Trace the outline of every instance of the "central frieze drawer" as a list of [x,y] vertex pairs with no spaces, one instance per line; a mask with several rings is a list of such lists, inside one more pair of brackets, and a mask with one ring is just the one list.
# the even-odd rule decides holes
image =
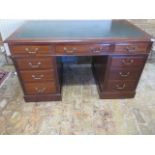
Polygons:
[[32,82],[43,81],[47,81],[54,80],[54,71],[52,70],[41,70],[43,71],[37,70],[39,71],[20,71],[21,77],[23,81],[28,82]]
[[27,70],[42,69],[46,69],[53,68],[53,61],[54,63],[53,57],[47,57],[45,58],[28,58],[30,59],[26,58],[21,58],[15,59],[17,65],[20,70],[25,70],[29,69]]
[[52,82],[37,83],[39,82],[35,83],[37,82],[33,83],[24,83],[24,86],[26,94],[30,94],[30,95],[34,94],[38,95],[36,94],[47,94],[56,93],[56,87],[55,82],[51,81]]
[[75,45],[57,45],[56,48],[56,53],[59,54],[79,54],[94,53],[108,52],[112,51],[112,45],[110,44],[91,44],[79,45],[73,44]]
[[52,46],[44,45],[12,45],[11,47],[11,51],[13,55],[31,55],[35,56],[36,54],[36,56],[50,54],[53,50],[54,52],[54,48]]

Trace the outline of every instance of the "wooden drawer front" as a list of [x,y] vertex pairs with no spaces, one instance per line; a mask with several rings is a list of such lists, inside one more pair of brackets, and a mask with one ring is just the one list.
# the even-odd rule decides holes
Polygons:
[[15,60],[17,64],[19,69],[22,70],[29,69],[33,70],[31,69],[46,69],[53,68],[53,57],[48,57],[50,58],[29,58],[31,59],[25,58],[19,58]]
[[123,56],[117,57],[113,56],[111,62],[111,66],[114,67],[138,67],[143,66],[145,62],[147,57],[145,56]]
[[55,82],[50,82],[38,83],[34,82],[36,83],[24,83],[24,87],[26,92],[26,94],[47,94],[56,93],[56,87]]
[[83,53],[90,53],[90,49],[89,45],[59,45],[57,46],[56,47],[56,53],[59,54],[68,54]]
[[98,54],[104,52],[106,53],[113,52],[113,50],[114,46],[111,44],[95,44],[90,47],[92,54],[95,53],[93,54]]
[[92,44],[94,45],[90,44],[91,45],[87,44],[89,45],[57,45],[56,48],[56,53],[59,54],[73,54],[74,56],[74,52],[76,54],[81,54],[92,53],[96,53],[107,52],[112,50],[112,45],[108,44]]
[[109,76],[108,76],[110,80],[137,80],[138,79],[140,75],[141,69],[135,69],[137,70],[133,69],[111,69],[109,73]]
[[43,70],[41,71],[20,71],[21,77],[23,81],[28,82],[32,82],[43,81],[47,81],[54,80],[54,71],[52,70]]
[[129,81],[125,80],[127,81],[119,80],[109,80],[106,86],[106,90],[109,91],[131,91],[135,89],[136,87],[136,81]]
[[120,53],[125,53],[129,54],[132,53],[130,54],[135,53],[149,53],[148,46],[149,48],[149,44],[147,43],[123,43],[121,44],[116,44],[115,47],[115,52]]
[[35,56],[36,54],[36,56],[49,54],[53,49],[52,47],[44,45],[15,45],[11,46],[11,51],[13,55],[28,55],[33,56],[31,55]]

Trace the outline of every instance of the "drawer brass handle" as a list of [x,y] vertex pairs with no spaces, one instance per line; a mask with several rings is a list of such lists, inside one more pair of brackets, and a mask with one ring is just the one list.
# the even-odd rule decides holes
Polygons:
[[93,53],[99,53],[103,51],[103,48],[101,47],[99,48],[90,48]]
[[40,48],[35,48],[32,52],[29,48],[25,48],[25,51],[27,51],[29,55],[30,54],[36,54],[39,49]]
[[122,73],[124,72],[119,72],[119,75],[122,77],[128,77],[130,74],[130,72]]
[[40,80],[45,76],[43,75],[32,75],[32,78],[35,80]]
[[116,86],[116,89],[121,90],[122,90],[126,87],[125,82],[121,87],[118,83]]
[[68,50],[65,46],[64,48],[64,52],[69,53],[74,53],[77,49],[76,48],[72,48],[72,50]]
[[102,51],[98,50],[93,50],[94,53],[100,53]]
[[132,59],[127,60],[123,59],[122,62],[124,65],[130,65],[135,61]]
[[38,64],[33,64],[30,62],[29,61],[29,66],[32,68],[39,68],[39,67],[41,64],[41,62],[36,63]]
[[36,87],[35,89],[37,93],[44,93],[46,89],[44,86],[44,88],[40,88]]
[[128,51],[126,52],[134,52],[136,49],[136,47],[127,47],[124,49]]

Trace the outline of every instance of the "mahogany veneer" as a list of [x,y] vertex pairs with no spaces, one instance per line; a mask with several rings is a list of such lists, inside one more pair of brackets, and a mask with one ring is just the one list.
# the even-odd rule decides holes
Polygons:
[[24,97],[27,102],[33,101],[37,102],[40,101],[61,100],[62,70],[62,63],[58,57],[61,56],[92,56],[92,68],[97,85],[100,98],[106,99],[125,98],[130,98],[134,97],[139,80],[152,45],[151,36],[125,20],[120,20],[106,21],[102,20],[82,21],[30,21],[25,24],[9,37],[5,42],[9,45],[14,63],[24,92]]

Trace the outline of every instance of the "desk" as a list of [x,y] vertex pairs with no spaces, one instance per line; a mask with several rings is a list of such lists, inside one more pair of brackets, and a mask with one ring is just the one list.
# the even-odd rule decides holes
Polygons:
[[9,46],[14,64],[17,71],[20,82],[23,89],[25,101],[46,101],[61,100],[62,73],[63,65],[58,56],[92,56],[92,68],[98,89],[99,97],[103,99],[109,99],[132,98],[134,97],[138,83],[150,50],[152,44],[150,35],[128,22],[124,20],[87,20],[85,21],[81,20],[63,21],[56,20],[54,21],[30,21],[26,23],[9,37],[5,41]]

